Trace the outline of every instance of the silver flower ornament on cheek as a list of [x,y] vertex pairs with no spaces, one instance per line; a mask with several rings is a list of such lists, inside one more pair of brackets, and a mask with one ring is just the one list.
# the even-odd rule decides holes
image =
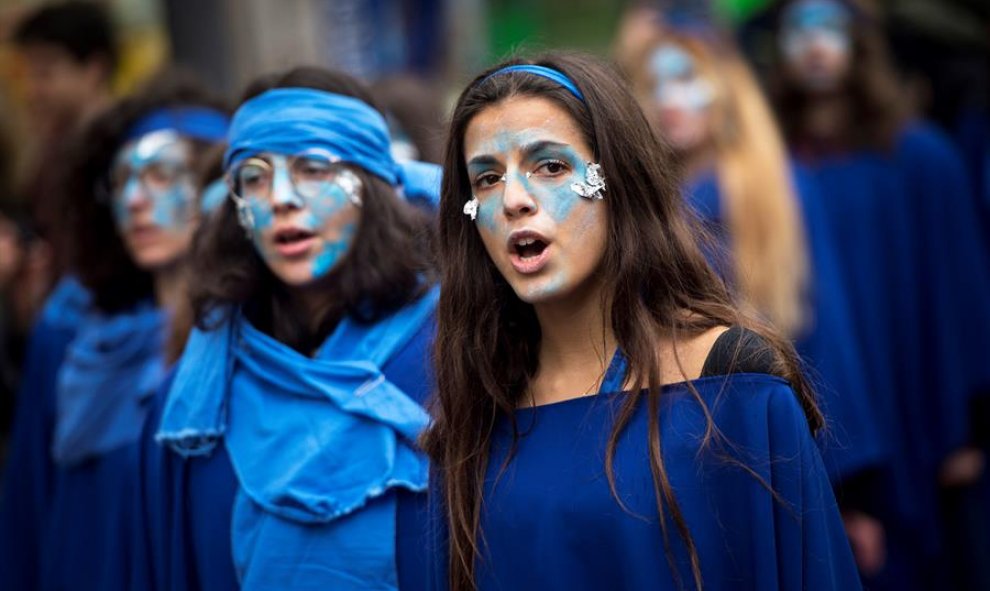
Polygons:
[[570,188],[579,195],[584,198],[601,200],[604,198],[605,184],[605,180],[601,172],[601,164],[588,162],[584,182],[576,182],[571,184]]

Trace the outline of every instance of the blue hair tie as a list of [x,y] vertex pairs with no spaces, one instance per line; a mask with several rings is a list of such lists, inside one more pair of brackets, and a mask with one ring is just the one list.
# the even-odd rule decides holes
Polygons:
[[544,66],[524,64],[517,64],[504,67],[488,75],[483,82],[495,76],[508,73],[517,72],[523,72],[539,76],[555,82],[567,90],[580,101],[584,102],[585,100],[581,92],[573,81],[560,71]]
[[224,157],[224,168],[228,170],[234,164],[253,155],[268,152],[290,155],[313,149],[323,150],[340,161],[356,165],[394,185],[401,182],[401,172],[390,154],[391,141],[387,124],[380,112],[356,98],[308,88],[276,88],[265,92],[245,102],[236,112],[229,133],[229,145]]
[[157,109],[136,122],[127,132],[124,141],[129,141],[156,131],[173,130],[181,135],[191,138],[213,143],[225,140],[230,122],[230,117],[220,112],[206,107],[192,106]]

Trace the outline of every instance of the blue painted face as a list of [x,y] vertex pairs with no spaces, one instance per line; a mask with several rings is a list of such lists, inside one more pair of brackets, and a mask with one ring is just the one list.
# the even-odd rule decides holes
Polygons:
[[697,113],[706,110],[714,101],[715,91],[711,83],[698,73],[696,61],[686,50],[674,44],[664,44],[657,48],[650,60],[650,69],[655,81],[654,97],[662,107],[671,108]]
[[195,214],[193,205],[195,194],[190,168],[190,145],[174,132],[165,130],[151,133],[127,143],[118,151],[111,174],[111,188],[114,217],[119,231],[126,232],[136,224],[153,225],[167,231],[182,231],[189,225]]
[[478,200],[476,224],[490,258],[523,301],[535,304],[566,298],[594,280],[594,273],[604,253],[607,213],[603,200],[581,196],[574,186],[589,181],[589,163],[593,156],[576,124],[564,110],[546,99],[518,97],[485,109],[473,118],[465,134],[465,162],[474,198]]
[[833,90],[844,74],[850,60],[852,15],[847,7],[834,0],[798,0],[786,9],[781,21],[780,42],[781,51],[791,68],[798,74],[798,78],[812,90]]
[[316,154],[306,154],[290,157],[274,154],[262,154],[245,160],[234,167],[232,174],[235,195],[241,207],[248,210],[249,230],[257,251],[275,275],[288,285],[305,285],[330,274],[350,252],[360,223],[361,181],[352,171],[327,157]]

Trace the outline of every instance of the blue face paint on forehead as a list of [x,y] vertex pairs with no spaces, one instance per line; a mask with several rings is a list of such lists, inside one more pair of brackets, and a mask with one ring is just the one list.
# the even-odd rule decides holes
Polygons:
[[852,15],[849,9],[841,3],[834,0],[800,0],[786,9],[782,21],[784,28],[795,30],[818,30],[825,29],[833,31],[847,31],[851,23]]
[[682,48],[672,44],[664,44],[655,50],[650,59],[650,67],[653,74],[658,81],[686,78],[694,76],[696,68],[694,58]]

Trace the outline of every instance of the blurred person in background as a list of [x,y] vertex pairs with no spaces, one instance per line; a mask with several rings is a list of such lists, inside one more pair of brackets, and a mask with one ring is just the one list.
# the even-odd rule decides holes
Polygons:
[[[111,86],[118,58],[117,39],[109,14],[103,6],[94,2],[67,2],[45,5],[30,13],[14,28],[13,41],[23,64],[24,78],[24,99],[29,115],[28,127],[30,140],[26,180],[20,190],[35,230],[50,250],[50,266],[41,277],[32,277],[22,289],[31,289],[33,306],[38,305],[53,282],[65,271],[69,258],[64,219],[60,211],[59,170],[52,168],[66,158],[64,149],[72,135],[90,118],[108,105],[111,98]],[[30,322],[29,315],[23,321]]]
[[840,270],[850,295],[855,327],[878,406],[877,414],[885,420],[884,438],[891,448],[893,483],[887,503],[888,566],[869,583],[876,589],[932,589],[965,584],[968,568],[949,568],[946,558],[960,558],[945,550],[945,533],[939,510],[939,493],[974,486],[984,472],[985,455],[972,445],[973,434],[967,422],[967,406],[975,389],[987,383],[990,366],[985,359],[990,333],[990,264],[973,193],[961,156],[943,133],[912,117],[903,89],[897,84],[875,14],[852,0],[799,0],[784,2],[776,11],[776,66],[771,72],[772,95],[790,149],[807,165],[822,191],[823,215],[836,241]]
[[788,161],[787,153],[768,104],[749,69],[726,38],[709,21],[668,12],[665,27],[657,26],[626,66],[645,112],[677,154],[677,163],[685,177],[684,195],[729,255],[725,261],[721,252],[710,253],[712,261],[735,290],[738,303],[771,322],[794,342],[808,368],[829,426],[820,443],[858,564],[864,572],[875,573],[882,567],[885,551],[883,529],[871,500],[881,476],[885,450],[877,425],[872,391],[852,325],[852,317],[829,230],[822,219],[820,197],[811,179]]
[[177,352],[170,320],[186,294],[185,258],[199,215],[192,170],[208,146],[224,139],[228,121],[221,104],[185,76],[167,74],[92,119],[70,147],[67,174],[61,187],[70,221],[73,279],[65,280],[46,303],[31,335],[0,503],[0,585],[6,589],[126,589],[135,566],[128,526],[135,492],[138,465],[136,447],[152,395]]
[[427,460],[414,441],[429,419],[422,405],[433,386],[428,351],[433,337],[436,288],[430,253],[430,216],[412,203],[437,200],[439,173],[435,164],[426,187],[414,178],[426,163],[397,162],[391,155],[388,125],[365,86],[347,74],[316,68],[298,68],[260,78],[249,86],[232,122],[224,163],[230,197],[208,216],[195,242],[190,288],[195,327],[176,369],[156,395],[143,442],[139,550],[152,566],[149,579],[133,583],[135,588],[186,589],[426,589]]

